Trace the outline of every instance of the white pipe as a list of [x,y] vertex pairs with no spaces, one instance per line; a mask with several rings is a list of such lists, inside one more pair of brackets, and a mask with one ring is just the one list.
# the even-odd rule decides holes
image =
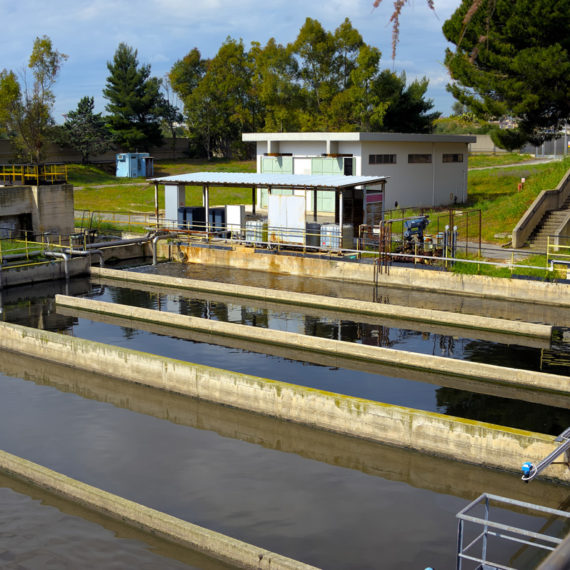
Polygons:
[[65,276],[66,280],[69,280],[69,271],[68,262],[70,258],[70,256],[66,253],[61,252],[47,251],[47,249],[44,253],[47,257],[51,257],[62,258],[64,261],[64,268]]
[[181,234],[175,234],[167,234],[159,235],[155,236],[152,240],[152,245],[153,261],[152,265],[155,266],[157,263],[157,242],[160,240],[174,238]]

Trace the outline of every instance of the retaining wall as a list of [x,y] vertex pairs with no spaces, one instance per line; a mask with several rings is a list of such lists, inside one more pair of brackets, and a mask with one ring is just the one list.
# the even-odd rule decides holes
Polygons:
[[[10,268],[0,268],[0,289],[20,285],[27,285],[45,281],[65,279],[65,265],[62,259],[55,259],[52,261],[33,265]],[[89,274],[90,270],[90,260],[88,256],[85,257],[75,258],[68,260],[68,269],[70,277]]]
[[[546,435],[361,399],[194,364],[12,324],[0,323],[0,348],[98,373],[111,375],[120,379],[170,391],[342,434],[413,449],[423,452],[483,466],[519,472],[523,461],[538,462],[555,448],[554,437]],[[544,476],[570,482],[567,466],[552,465],[543,472]]]
[[137,321],[156,323],[216,335],[243,339],[270,347],[268,351],[275,346],[293,348],[302,351],[322,353],[338,357],[392,365],[398,367],[438,373],[446,375],[468,377],[499,384],[536,390],[545,390],[567,395],[570,391],[567,377],[556,375],[441,357],[329,339],[315,337],[301,334],[217,321],[119,304],[61,295],[56,295],[56,304],[60,307],[83,310],[95,314],[119,316],[129,320],[133,328],[137,328]]
[[236,298],[248,298],[281,303],[295,306],[320,308],[345,313],[390,317],[409,321],[442,324],[465,328],[544,338],[550,338],[552,333],[551,326],[470,315],[395,305],[321,296],[274,289],[267,289],[236,284],[194,280],[174,277],[114,270],[103,268],[93,268],[91,274],[96,277],[104,277],[134,283],[148,283],[190,290],[221,294]]
[[[570,287],[566,284],[542,282],[529,280],[498,278],[468,275],[459,275],[442,271],[402,267],[391,267],[389,274],[384,273],[378,276],[378,286],[400,287],[423,291],[446,292],[454,294],[505,300],[517,299],[522,302],[570,307]],[[281,254],[265,250],[257,252],[251,248],[240,246],[230,249],[217,249],[185,244],[180,244],[179,249],[187,262],[257,271],[288,274],[320,279],[325,279],[374,284],[374,265],[329,259],[312,258]]]
[[155,535],[201,552],[219,560],[235,565],[241,568],[282,570],[298,570],[315,568],[310,566],[190,523],[65,476],[57,472],[0,450],[0,469],[11,475],[85,507]]

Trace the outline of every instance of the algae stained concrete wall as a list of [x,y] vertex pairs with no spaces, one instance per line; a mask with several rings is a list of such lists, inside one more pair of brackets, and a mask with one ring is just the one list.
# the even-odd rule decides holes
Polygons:
[[[378,278],[378,286],[400,287],[418,291],[444,292],[491,299],[516,300],[537,304],[570,307],[570,287],[566,284],[533,281],[529,280],[498,278],[474,275],[459,275],[451,273],[411,267],[391,267],[389,273],[380,274]],[[364,264],[324,258],[314,258],[280,255],[269,252],[254,253],[252,248],[238,246],[231,250],[221,250],[182,244],[179,248],[187,262],[216,266],[230,267],[255,271],[262,271],[314,278],[374,284],[374,265]]]
[[[520,465],[526,460],[538,463],[555,448],[554,437],[536,433],[376,402],[190,363],[118,347],[7,323],[0,323],[0,348],[106,375],[110,373],[117,378],[270,416],[342,434],[413,449],[483,466],[520,472]],[[552,465],[544,471],[545,476],[570,482],[570,474],[566,465]]]

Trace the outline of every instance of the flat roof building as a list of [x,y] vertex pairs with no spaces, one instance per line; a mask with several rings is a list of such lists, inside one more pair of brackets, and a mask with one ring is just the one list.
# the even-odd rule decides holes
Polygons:
[[[243,142],[256,142],[257,172],[302,175],[331,175],[384,176],[391,179],[385,190],[384,209],[408,207],[433,207],[464,203],[467,199],[467,168],[469,144],[476,142],[476,137],[468,135],[438,135],[391,133],[349,132],[298,132],[294,133],[243,133],[242,138]],[[319,198],[319,211],[334,211],[331,194],[322,194]],[[258,205],[266,208],[268,192],[260,188],[258,192]]]

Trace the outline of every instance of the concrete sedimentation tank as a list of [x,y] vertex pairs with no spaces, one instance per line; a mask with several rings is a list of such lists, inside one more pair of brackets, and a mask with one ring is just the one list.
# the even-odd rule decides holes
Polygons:
[[[159,356],[148,353],[6,323],[0,323],[0,348],[11,353],[25,353],[29,356],[89,373],[110,375],[122,385],[145,386],[176,395],[227,406],[237,413],[253,412],[269,418],[295,423],[302,429],[316,428],[333,437],[351,437],[365,445],[384,444],[416,450],[424,454],[518,474],[522,460],[538,462],[556,446],[553,436],[359,398]],[[418,374],[438,373],[448,377],[450,384],[460,377],[499,389],[508,386],[526,393],[529,402],[544,395],[560,400],[560,407],[568,407],[568,378],[564,376],[455,360],[296,334],[220,322],[122,305],[57,295],[58,312],[65,315],[84,316],[92,320],[111,319],[120,326],[131,328],[162,327],[164,331],[198,334],[206,338],[224,338],[258,347],[269,346],[322,358],[364,362],[368,366],[391,365]],[[433,324],[500,333],[522,338],[550,340],[552,332],[551,326],[466,315],[454,315],[439,311],[414,309],[406,313],[407,308],[269,290],[112,271],[93,268],[93,275],[99,278],[198,291],[207,291],[230,298],[247,298],[374,317],[385,316],[413,320],[414,316]],[[301,568],[306,566],[271,553],[252,546],[253,558],[258,555],[259,567]],[[564,484],[570,483],[570,476],[566,465],[550,465],[544,474],[545,478]],[[222,554],[226,539],[221,535],[218,545],[206,552],[227,560]],[[0,465],[10,471],[20,461],[2,454]],[[548,303],[552,290],[548,287],[540,289],[540,302]],[[25,471],[40,473],[43,469],[24,465],[21,477],[26,478]],[[58,474],[45,471],[46,480],[59,481]],[[147,529],[154,533],[159,527],[151,523]],[[473,295],[473,286],[467,285],[466,294]],[[155,523],[160,526],[162,518],[158,514]],[[242,567],[257,567],[248,561]],[[567,306],[562,294],[560,306]],[[479,294],[485,295],[486,285]]]

